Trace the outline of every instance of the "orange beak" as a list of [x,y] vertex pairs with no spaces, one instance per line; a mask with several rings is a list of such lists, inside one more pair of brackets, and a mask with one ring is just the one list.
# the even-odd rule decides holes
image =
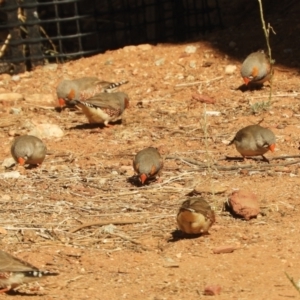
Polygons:
[[275,144],[271,144],[269,147],[269,150],[272,152],[274,152],[275,148]]
[[21,157],[17,157],[19,158],[17,159],[19,164],[22,165],[26,164],[25,163],[25,159]]
[[249,85],[248,84],[250,81],[251,80],[247,77],[243,77],[243,79],[245,83],[245,85]]
[[146,174],[141,174],[140,176],[140,180],[143,185],[144,183],[147,179],[147,178]]
[[65,106],[66,104],[64,99],[63,98],[59,98],[58,101],[61,108]]

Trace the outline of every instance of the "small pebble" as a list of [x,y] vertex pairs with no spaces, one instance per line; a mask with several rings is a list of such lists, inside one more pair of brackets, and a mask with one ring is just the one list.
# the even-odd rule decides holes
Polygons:
[[16,135],[16,131],[14,130],[9,130],[8,135],[12,137],[14,137]]
[[165,59],[163,58],[161,58],[157,60],[156,59],[155,64],[156,66],[160,66],[164,64],[165,63]]
[[20,108],[14,108],[14,107],[10,109],[10,114],[15,114],[16,115],[21,114],[19,113],[23,110]]
[[185,48],[185,53],[191,54],[196,52],[197,51],[197,47],[193,46],[194,45],[190,45]]
[[7,158],[5,158],[2,164],[2,167],[6,168],[10,168],[16,164],[15,160],[11,157]]
[[45,70],[52,71],[57,71],[58,65],[55,63],[49,63],[51,64],[47,64],[43,66],[44,71]]
[[279,129],[283,129],[287,126],[284,124],[279,124],[279,126],[278,124],[276,128]]
[[10,201],[11,200],[11,196],[7,194],[3,195],[1,198],[1,200],[6,201]]
[[230,75],[234,73],[236,71],[237,67],[234,65],[227,65],[225,68],[225,74]]
[[22,176],[21,175],[18,171],[11,171],[13,172],[8,172],[2,173],[0,174],[0,178],[7,179],[16,179]]
[[195,77],[191,75],[190,75],[188,76],[187,76],[186,80],[189,81],[195,81]]
[[208,295],[212,296],[219,295],[221,292],[221,287],[217,285],[207,285],[204,290],[204,295]]
[[11,79],[14,81],[19,81],[20,80],[20,76],[18,75],[13,75]]
[[195,69],[196,67],[196,61],[190,61],[189,66],[191,67],[189,68]]
[[144,51],[148,51],[152,49],[152,46],[149,44],[142,44],[140,45],[139,45],[136,47],[140,50]]

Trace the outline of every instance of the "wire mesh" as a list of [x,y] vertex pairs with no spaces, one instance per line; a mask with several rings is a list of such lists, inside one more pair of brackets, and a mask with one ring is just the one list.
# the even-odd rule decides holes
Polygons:
[[131,44],[167,42],[178,42],[193,38],[222,25],[221,16],[218,0],[105,0],[10,0],[5,2],[0,0],[0,73],[7,72],[12,72],[16,73],[31,69],[46,62],[61,62],[102,52],[108,49],[114,49]]

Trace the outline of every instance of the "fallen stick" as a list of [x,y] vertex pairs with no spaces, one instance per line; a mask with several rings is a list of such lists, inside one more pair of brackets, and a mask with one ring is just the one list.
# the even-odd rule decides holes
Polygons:
[[70,233],[74,233],[84,228],[90,227],[93,226],[102,226],[111,224],[116,225],[134,224],[135,223],[141,223],[144,221],[134,220],[129,220],[117,221],[110,220],[106,221],[102,221],[87,223],[77,227],[69,231]]
[[197,85],[203,83],[208,83],[210,82],[219,80],[223,78],[223,76],[220,76],[215,78],[208,80],[210,79],[206,80],[200,81],[188,83],[184,83],[175,85],[175,88],[187,87]]

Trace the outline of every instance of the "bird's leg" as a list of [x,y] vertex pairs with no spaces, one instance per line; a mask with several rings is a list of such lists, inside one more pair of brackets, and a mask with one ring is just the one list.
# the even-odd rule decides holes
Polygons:
[[10,290],[11,288],[11,286],[9,286],[5,288],[0,290],[0,293],[4,293]]
[[108,120],[107,119],[104,123],[105,126],[109,128],[110,128],[115,126],[111,124],[110,125]]
[[270,161],[263,155],[261,155],[263,159],[263,161],[266,161],[264,162],[270,163]]
[[157,184],[158,183],[162,183],[163,181],[161,177],[159,175],[156,179]]

